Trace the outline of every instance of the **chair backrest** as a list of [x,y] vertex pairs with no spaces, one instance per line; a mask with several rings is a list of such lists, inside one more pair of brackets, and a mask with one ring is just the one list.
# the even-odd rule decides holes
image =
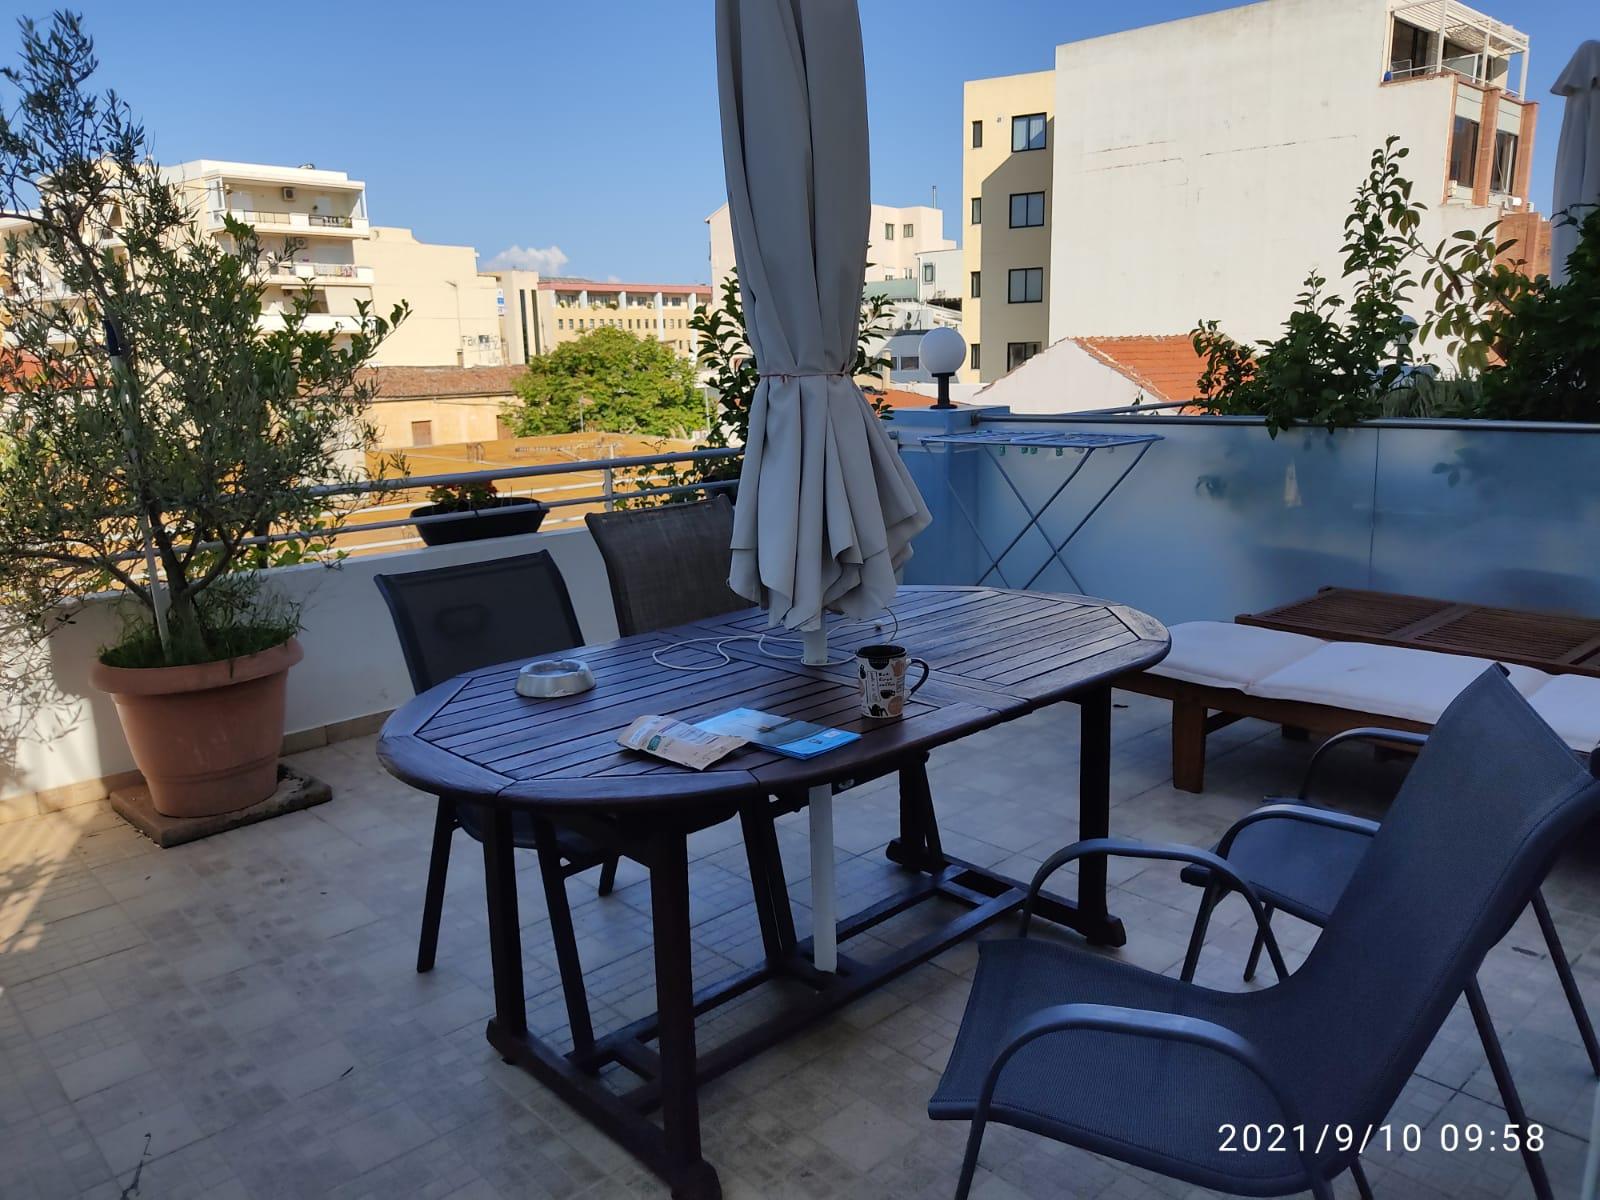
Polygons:
[[720,495],[705,501],[643,509],[586,514],[585,521],[606,564],[620,635],[630,636],[715,616],[749,606],[750,602],[728,588],[734,513],[727,498]]
[[415,691],[421,692],[465,671],[569,649],[583,640],[567,587],[548,551],[534,553],[399,574],[377,575],[374,580],[389,607]]
[[1442,714],[1321,936],[1302,967],[1276,990],[1282,1026],[1309,1074],[1321,1113],[1305,1113],[1306,1120],[1381,1121],[1484,957],[1530,900],[1565,840],[1600,811],[1600,784],[1496,667],[1488,669],[1459,695]]

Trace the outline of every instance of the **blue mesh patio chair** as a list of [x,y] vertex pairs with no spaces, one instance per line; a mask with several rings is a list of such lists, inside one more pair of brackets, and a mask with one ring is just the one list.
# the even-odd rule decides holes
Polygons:
[[[1335,747],[1354,742],[1422,748],[1428,735],[1366,726],[1341,732],[1323,742],[1311,757],[1296,802],[1273,801],[1253,811],[1231,826],[1214,850],[1253,886],[1263,906],[1268,924],[1279,909],[1317,927],[1325,926],[1379,826],[1370,820],[1306,804],[1315,775]],[[1594,1073],[1600,1077],[1600,1045],[1542,890],[1537,888],[1530,903]],[[1190,865],[1183,870],[1182,879],[1204,889],[1180,977],[1190,981],[1196,970],[1213,908],[1231,890],[1200,866]],[[1243,979],[1253,980],[1265,942],[1258,931],[1246,960]]]
[[[1089,856],[1129,856],[1199,864],[1227,883],[1248,903],[1279,979],[1274,986],[1246,992],[1221,992],[1027,934],[1029,907],[1018,938],[986,941],[949,1064],[928,1107],[931,1118],[972,1122],[956,1196],[968,1195],[987,1123],[998,1121],[1187,1182],[1240,1195],[1275,1196],[1305,1191],[1332,1200],[1332,1179],[1349,1170],[1363,1196],[1372,1195],[1359,1163],[1360,1140],[1337,1137],[1340,1125],[1359,1131],[1381,1124],[1459,996],[1465,995],[1511,1123],[1527,1123],[1475,977],[1483,958],[1532,897],[1562,843],[1600,811],[1600,785],[1501,674],[1492,667],[1465,689],[1442,715],[1304,963],[1288,975],[1256,889],[1227,860],[1209,851],[1108,838],[1076,843],[1047,859],[1033,880],[1028,904],[1055,870]],[[1226,1149],[1223,1126],[1287,1129],[1281,1145],[1238,1138]],[[1540,1158],[1522,1139],[1522,1150],[1539,1196],[1550,1195]]]
[[[378,574],[374,581],[389,608],[414,690],[420,693],[459,674],[498,663],[546,655],[582,644],[581,632],[565,581],[547,550],[534,553],[399,574]],[[599,894],[611,892],[618,864],[617,851],[574,831],[552,825],[548,819],[519,809],[513,815],[513,840],[517,846],[538,851],[553,939],[564,971],[577,968],[577,950],[564,883],[568,876],[600,865]],[[459,828],[482,843],[482,813],[479,807],[442,795],[437,806],[416,969],[424,973],[434,966],[453,833]],[[571,1014],[575,1031],[587,1024],[587,1011]]]

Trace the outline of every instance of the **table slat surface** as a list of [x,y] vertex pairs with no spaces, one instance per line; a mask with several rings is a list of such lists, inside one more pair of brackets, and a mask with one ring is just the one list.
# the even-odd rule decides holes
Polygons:
[[[513,688],[519,663],[508,663],[461,676],[418,697],[390,718],[379,751],[394,772],[420,786],[443,783],[453,789],[537,804],[606,806],[680,801],[692,795],[720,802],[826,779],[855,778],[912,751],[945,742],[1159,660],[1168,648],[1165,630],[1149,617],[1091,598],[973,588],[903,588],[879,625],[843,624],[830,634],[830,666],[808,667],[798,662],[798,639],[779,629],[762,642],[767,616],[754,608],[696,625],[573,650],[595,672],[597,688],[577,696],[543,700],[520,697]],[[638,716],[657,713],[693,723],[736,707],[755,708],[858,732],[860,740],[808,762],[798,762],[749,746],[698,773],[620,747],[615,738]],[[890,639],[930,662],[934,672],[897,722],[874,721],[860,716],[853,653],[860,646]],[[658,655],[675,664],[719,663],[709,671],[678,671],[655,660]],[[707,640],[720,638],[730,662],[721,665]]]

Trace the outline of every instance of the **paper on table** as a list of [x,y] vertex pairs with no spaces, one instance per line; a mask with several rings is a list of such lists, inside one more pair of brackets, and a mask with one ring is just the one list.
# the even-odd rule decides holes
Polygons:
[[647,714],[636,719],[617,737],[620,744],[695,770],[701,770],[747,743],[747,739],[736,736],[713,734],[669,717]]

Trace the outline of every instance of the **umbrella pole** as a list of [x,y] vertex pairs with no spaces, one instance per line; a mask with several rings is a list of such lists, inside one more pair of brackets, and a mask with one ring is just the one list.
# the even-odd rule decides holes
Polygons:
[[[837,970],[836,903],[834,869],[833,794],[831,784],[810,787],[808,794],[813,926],[813,964],[817,970],[831,973]],[[816,628],[802,631],[803,661],[806,665],[824,665],[828,662],[827,631],[820,619]]]

